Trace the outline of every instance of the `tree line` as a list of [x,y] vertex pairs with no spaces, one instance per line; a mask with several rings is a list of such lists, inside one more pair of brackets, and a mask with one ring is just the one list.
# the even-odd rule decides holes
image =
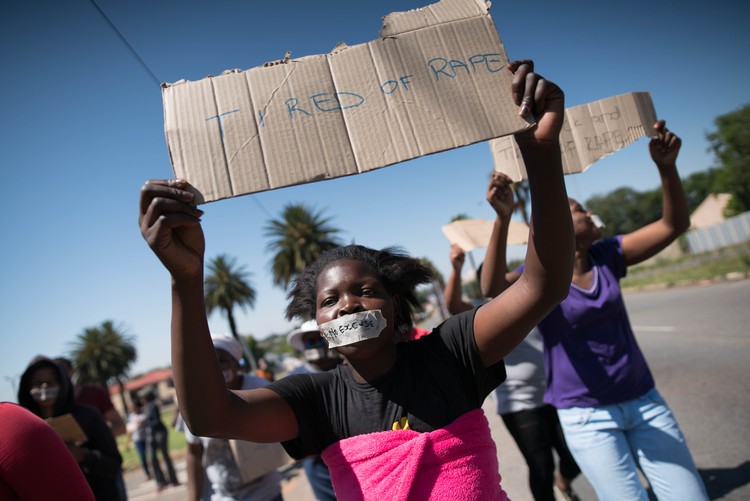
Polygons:
[[[689,212],[693,212],[710,194],[729,193],[732,197],[725,212],[727,218],[750,210],[750,103],[734,111],[719,116],[714,120],[715,130],[706,135],[709,142],[709,151],[713,152],[716,160],[713,166],[704,171],[694,173],[682,180],[687,200]],[[628,187],[620,187],[606,194],[592,197],[584,203],[587,209],[600,216],[606,225],[602,232],[604,237],[631,232],[661,218],[661,188],[640,192]]]

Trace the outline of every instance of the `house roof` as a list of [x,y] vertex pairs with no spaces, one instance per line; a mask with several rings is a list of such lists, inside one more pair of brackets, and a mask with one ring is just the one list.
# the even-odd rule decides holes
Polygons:
[[[172,377],[172,369],[155,369],[137,378],[127,381],[124,386],[126,391],[131,392],[152,384],[156,384]],[[119,389],[116,384],[109,387],[110,394],[115,394],[119,393]]]
[[724,220],[723,212],[731,198],[731,194],[710,194],[693,212],[690,217],[691,225],[691,229],[699,229],[716,224]]

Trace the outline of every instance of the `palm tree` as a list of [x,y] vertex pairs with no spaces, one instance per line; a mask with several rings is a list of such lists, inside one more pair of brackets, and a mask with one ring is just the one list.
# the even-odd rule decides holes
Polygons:
[[516,202],[514,205],[514,211],[519,212],[521,215],[524,222],[527,226],[530,224],[527,207],[530,200],[530,194],[528,181],[522,181],[520,182],[514,183],[510,186],[516,196]]
[[426,257],[422,257],[420,260],[421,264],[426,267],[431,271],[433,281],[441,290],[445,288],[445,280],[442,274],[430,259]]
[[435,297],[442,320],[448,319],[447,308],[443,292],[445,288],[445,282],[444,278],[432,261],[425,257],[421,257],[420,260],[422,264],[431,270],[432,275],[431,284],[433,289],[433,293]]
[[[236,338],[245,349],[246,346],[239,337],[233,312],[235,307],[239,305],[243,310],[248,307],[253,309],[256,298],[256,292],[249,281],[249,273],[241,266],[237,267],[235,259],[225,254],[220,254],[208,263],[209,273],[205,280],[204,289],[205,304],[207,313],[211,314],[217,307],[226,315],[232,335]],[[254,368],[254,364],[247,355],[247,350],[243,349],[248,367]]]
[[270,263],[272,271],[274,284],[285,289],[295,276],[318,258],[325,251],[338,247],[340,243],[334,235],[341,231],[329,225],[330,219],[302,204],[289,204],[284,207],[281,219],[270,221],[264,229],[265,236],[271,239],[267,245],[266,250],[276,253]]
[[77,336],[69,353],[77,372],[78,383],[87,384],[98,384],[105,388],[110,380],[114,379],[118,385],[123,405],[123,409],[127,409],[123,379],[138,356],[133,337],[126,333],[123,327],[115,325],[113,321],[107,320],[99,326],[85,328],[83,332]]

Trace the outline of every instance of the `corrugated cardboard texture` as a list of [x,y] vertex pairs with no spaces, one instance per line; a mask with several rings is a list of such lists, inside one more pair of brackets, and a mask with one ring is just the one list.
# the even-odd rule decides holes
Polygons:
[[[494,221],[490,221],[481,219],[465,219],[452,222],[448,225],[441,227],[444,234],[452,244],[457,244],[463,251],[468,252],[476,248],[487,247],[489,243],[494,224]],[[509,227],[507,244],[526,244],[528,240],[529,227],[524,223],[516,221],[510,221]]]
[[[646,92],[635,92],[620,95],[565,109],[563,129],[560,136],[563,170],[565,174],[579,173],[584,171],[598,160],[630,144],[643,136],[654,136],[652,126],[657,120],[650,94]],[[525,166],[519,149],[513,137],[509,136],[490,141],[495,170],[504,173],[517,182],[527,178]]]
[[260,191],[365,172],[413,158],[501,136],[525,129],[533,123],[519,117],[510,95],[511,73],[506,69],[507,55],[483,0],[444,0],[425,8],[387,15],[380,38],[368,43],[349,47],[340,45],[330,54],[289,59],[244,71],[235,70],[194,82],[181,81],[163,86],[165,132],[175,175],[188,181],[199,191],[199,203]]

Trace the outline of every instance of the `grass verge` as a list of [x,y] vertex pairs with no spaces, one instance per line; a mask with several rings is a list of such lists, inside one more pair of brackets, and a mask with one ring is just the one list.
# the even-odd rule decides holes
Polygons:
[[628,271],[628,276],[621,280],[621,285],[624,290],[637,290],[687,285],[709,281],[717,281],[736,278],[747,278],[750,274],[750,241],[742,244],[695,256],[690,255],[668,260],[659,260],[653,264],[632,266]]

